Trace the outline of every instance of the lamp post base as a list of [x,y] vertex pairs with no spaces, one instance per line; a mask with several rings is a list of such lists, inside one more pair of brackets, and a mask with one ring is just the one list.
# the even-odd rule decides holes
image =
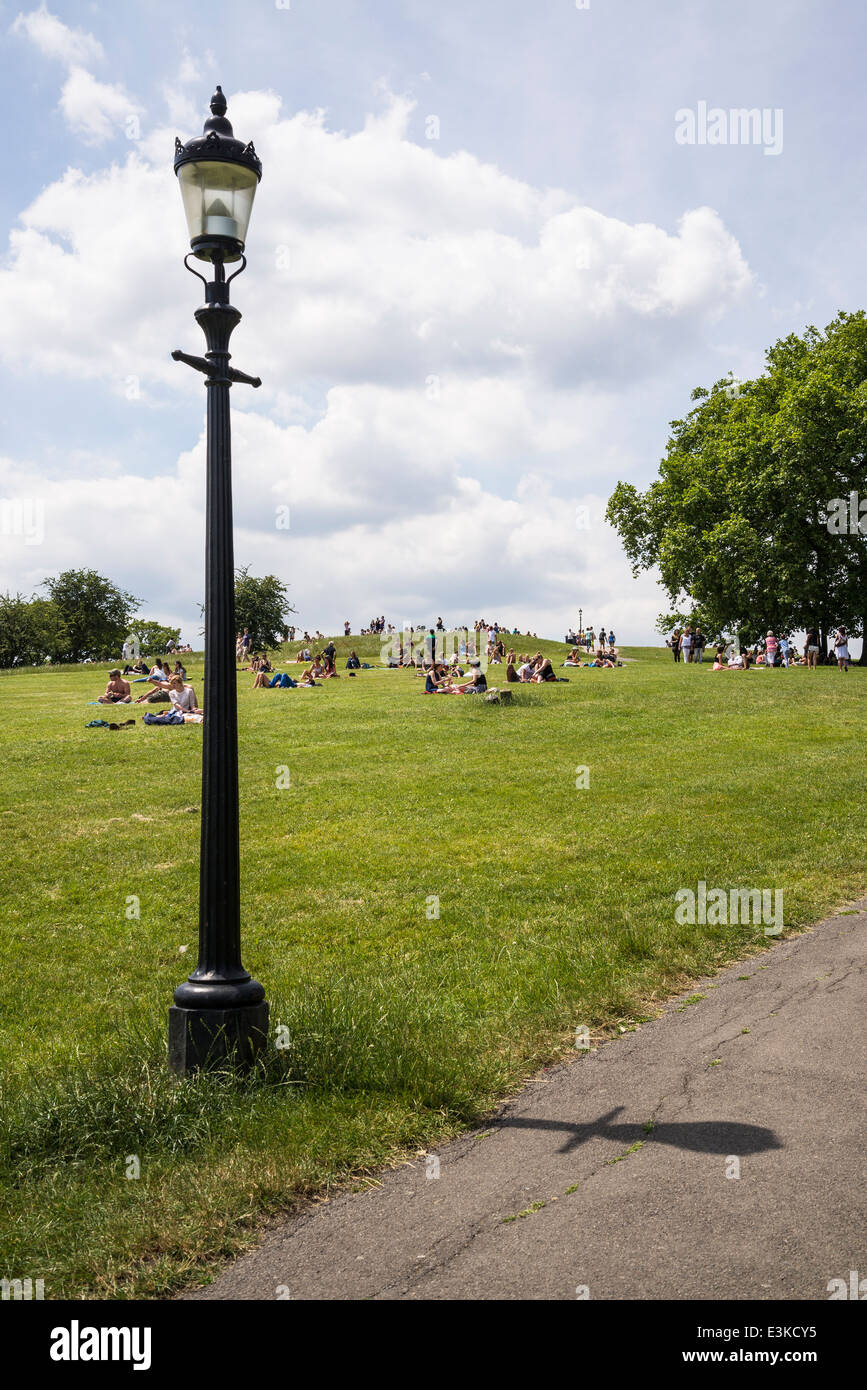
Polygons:
[[169,1068],[178,1075],[189,1075],[201,1069],[213,1069],[225,1061],[244,1067],[251,1067],[262,1054],[267,1044],[269,1009],[267,1001],[251,1006],[222,1009],[193,1009],[172,1005],[169,1010]]

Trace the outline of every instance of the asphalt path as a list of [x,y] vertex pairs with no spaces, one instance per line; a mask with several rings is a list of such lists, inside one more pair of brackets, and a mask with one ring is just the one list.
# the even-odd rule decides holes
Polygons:
[[867,1232],[865,1228],[865,1133],[867,904],[859,904],[692,987],[652,1022],[539,1075],[478,1130],[380,1176],[372,1189],[312,1205],[270,1231],[259,1247],[234,1262],[213,1284],[184,1294],[186,1299],[425,1300],[829,1299],[829,1281],[867,1275]]

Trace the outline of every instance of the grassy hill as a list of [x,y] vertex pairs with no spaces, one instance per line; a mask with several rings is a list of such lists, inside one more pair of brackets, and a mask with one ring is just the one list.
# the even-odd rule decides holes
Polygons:
[[[88,728],[109,665],[4,674],[0,814],[3,829],[0,1018],[3,1117],[0,1133],[0,1263],[6,1272],[45,1276],[47,1297],[162,1294],[248,1243],[263,1215],[458,1130],[544,1061],[574,1053],[576,1027],[598,1035],[631,1027],[686,981],[767,944],[761,925],[678,924],[674,894],[697,884],[783,890],[786,928],[793,929],[865,891],[863,669],[712,674],[710,667],[675,666],[665,649],[632,650],[623,669],[570,671],[568,684],[519,689],[510,708],[461,697],[426,697],[412,672],[375,669],[310,690],[253,690],[250,674],[239,673],[244,964],[267,986],[276,1046],[258,1077],[171,1082],[165,1070],[166,1013],[173,989],[195,964],[201,727],[143,727],[114,732]],[[378,661],[380,638],[338,639],[338,670],[349,649]],[[514,639],[559,659],[566,644]],[[201,690],[201,656],[192,657],[188,674]],[[127,1178],[130,1155],[139,1159],[140,1176]]]

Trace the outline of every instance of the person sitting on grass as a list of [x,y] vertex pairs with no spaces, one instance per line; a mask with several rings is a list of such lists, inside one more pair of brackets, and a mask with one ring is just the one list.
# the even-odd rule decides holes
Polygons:
[[170,673],[167,664],[166,667],[160,659],[156,659],[155,663],[148,675],[148,680],[155,685],[159,687],[167,684]]
[[550,658],[541,658],[537,663],[533,676],[531,678],[534,682],[539,683],[557,680]]
[[115,669],[109,672],[109,678],[104,695],[99,697],[99,702],[108,704],[119,703],[131,703],[131,692],[129,683],[123,679],[119,670]]
[[353,649],[351,650],[345,665],[345,669],[350,670],[357,670],[361,668],[360,660]]
[[185,714],[204,714],[203,710],[199,708],[193,687],[187,684],[181,676],[177,674],[170,677],[168,691],[170,701],[174,708]]
[[580,667],[582,664],[578,647],[573,647],[565,661],[563,662],[563,666],[567,666]]
[[171,674],[167,665],[157,661],[148,678],[149,689],[135,700],[135,704],[145,702],[152,703],[169,702],[169,679]]
[[446,668],[442,663],[436,663],[426,672],[425,683],[425,693],[433,694],[440,693],[447,693],[452,683]]
[[140,656],[135,663],[126,665],[123,672],[124,676],[128,674],[134,674],[138,676],[148,676],[148,668]]
[[449,687],[449,693],[481,693],[487,690],[486,678],[481,668],[480,658],[475,658],[470,662],[471,674],[471,679],[463,684],[454,684]]
[[521,663],[517,669],[518,680],[523,683],[529,682],[533,676],[535,668],[534,660],[527,654],[522,658],[520,658]]

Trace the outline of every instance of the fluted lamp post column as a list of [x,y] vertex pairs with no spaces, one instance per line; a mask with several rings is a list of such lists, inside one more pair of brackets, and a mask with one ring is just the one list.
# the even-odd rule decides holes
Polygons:
[[[205,284],[205,304],[194,313],[207,341],[204,358],[176,350],[172,356],[204,374],[207,391],[207,471],[205,589],[205,656],[198,962],[190,977],[176,988],[169,1014],[169,1065],[179,1075],[221,1066],[231,1059],[250,1066],[267,1043],[268,1009],[263,986],[244,969],[241,958],[238,767],[230,408],[229,393],[233,381],[258,387],[262,382],[230,367],[229,337],[242,316],[229,302],[229,282],[245,268],[244,246],[253,200],[263,169],[253,146],[236,139],[226,115],[227,103],[220,87],[216,89],[202,136],[183,144],[176,139],[174,166],[182,193],[192,246],[184,265]],[[211,282],[188,264],[191,256],[213,268]],[[226,280],[225,265],[240,261],[240,268]]]

